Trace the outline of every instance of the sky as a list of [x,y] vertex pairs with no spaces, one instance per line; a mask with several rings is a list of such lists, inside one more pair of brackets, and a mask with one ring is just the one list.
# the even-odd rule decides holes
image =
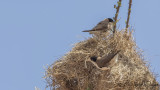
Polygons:
[[[74,43],[76,43],[88,37],[92,37],[87,33],[81,32],[81,31],[93,28],[98,22],[106,18],[110,17],[114,17],[115,11],[113,7],[118,0],[0,0],[0,63],[0,90],[34,90],[35,86],[43,90],[45,89],[46,83],[43,78],[45,71],[45,67],[53,63],[61,57],[72,49]],[[145,59],[150,63],[151,67],[151,71],[155,73],[160,75],[160,34],[159,36],[160,30],[159,31],[160,22],[160,12],[159,7],[160,0],[133,0],[132,10],[131,15],[130,24],[134,29],[134,37],[136,42],[140,49],[144,50],[144,55]],[[119,17],[120,20],[118,24],[119,29],[123,29],[125,26],[125,22],[127,14],[128,0],[122,0],[124,1],[120,10]],[[160,82],[160,78],[156,79]]]

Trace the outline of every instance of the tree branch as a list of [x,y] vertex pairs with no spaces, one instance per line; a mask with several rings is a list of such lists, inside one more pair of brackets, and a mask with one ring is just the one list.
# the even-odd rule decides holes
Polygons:
[[130,16],[132,3],[132,0],[130,0],[129,3],[128,11],[128,15],[126,25],[126,32],[127,32],[129,25]]
[[117,20],[119,12],[121,5],[122,0],[120,0],[116,3],[118,3],[118,7],[115,6],[116,10],[116,13],[114,19],[115,20],[113,32],[114,34],[116,30],[116,25],[118,21]]

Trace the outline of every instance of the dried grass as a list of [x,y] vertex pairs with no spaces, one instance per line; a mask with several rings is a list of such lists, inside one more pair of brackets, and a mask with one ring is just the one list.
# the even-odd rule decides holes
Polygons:
[[[133,39],[132,34],[131,32],[130,32],[126,34],[124,29],[121,31],[117,31],[114,36],[111,32],[101,33],[97,32],[90,38],[84,41],[82,41],[76,44],[72,50],[59,60],[54,63],[47,69],[45,78],[48,83],[48,86],[53,90],[159,90],[158,82],[155,80],[155,76],[150,72],[148,67],[144,61],[143,54],[142,56],[142,52],[136,45],[136,44]],[[118,61],[111,66],[109,65],[105,67],[101,68],[97,67],[95,63],[89,59],[92,56],[96,56],[101,57],[105,54],[116,51],[120,50]]]

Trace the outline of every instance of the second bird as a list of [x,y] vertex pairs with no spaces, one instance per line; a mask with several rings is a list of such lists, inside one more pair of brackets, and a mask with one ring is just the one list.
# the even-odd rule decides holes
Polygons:
[[101,31],[106,32],[104,31],[109,31],[113,30],[113,26],[114,22],[111,18],[106,18],[108,19],[105,19],[97,24],[92,30],[85,30],[82,32],[86,32],[97,31]]

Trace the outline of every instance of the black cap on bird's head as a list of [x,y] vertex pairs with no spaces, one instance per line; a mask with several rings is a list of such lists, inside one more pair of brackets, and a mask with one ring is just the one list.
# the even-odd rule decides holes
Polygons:
[[113,22],[113,19],[109,18],[108,17],[109,22]]

